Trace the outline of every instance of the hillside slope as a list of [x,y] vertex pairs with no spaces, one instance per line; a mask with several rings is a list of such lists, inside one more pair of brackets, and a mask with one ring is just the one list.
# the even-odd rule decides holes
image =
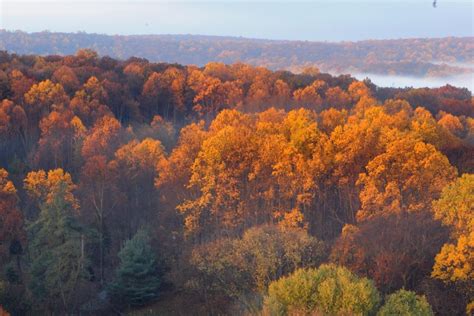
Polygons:
[[145,35],[127,36],[78,33],[54,33],[50,32],[28,33],[18,31],[14,32],[0,30],[0,50],[6,50],[12,53],[49,55],[53,54],[64,55],[73,54],[80,48],[90,48],[95,50],[101,55],[107,55],[115,58],[126,59],[132,56],[145,58],[153,62],[164,62],[203,65],[211,61],[220,61],[226,63],[242,62],[275,70],[280,69],[299,71],[308,66],[315,66],[323,71],[335,73],[363,73],[418,76],[425,77],[443,77],[462,74],[472,73],[474,61],[474,42],[472,37],[458,38],[378,40],[354,42],[338,42],[280,41],[242,38],[192,35]]

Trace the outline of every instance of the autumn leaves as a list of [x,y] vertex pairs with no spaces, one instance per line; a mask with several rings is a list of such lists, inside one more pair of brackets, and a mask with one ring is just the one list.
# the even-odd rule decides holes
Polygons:
[[[284,225],[309,226],[318,235],[318,222],[326,220],[338,220],[344,223],[366,220],[381,214],[391,213],[429,211],[433,199],[439,197],[441,190],[456,177],[456,171],[445,156],[432,145],[422,141],[428,136],[417,127],[421,117],[415,113],[395,113],[392,117],[380,106],[373,105],[363,111],[349,115],[336,111],[342,118],[315,113],[304,109],[292,111],[288,113],[272,109],[255,115],[244,114],[236,111],[222,111],[206,130],[198,130],[203,139],[195,139],[200,147],[188,153],[194,155],[194,160],[188,158],[186,168],[180,167],[189,192],[193,191],[193,199],[186,199],[177,207],[184,215],[189,231],[199,231],[203,225],[209,233],[215,225],[217,229],[244,229],[260,223],[293,218],[295,222]],[[182,143],[169,155],[171,160],[191,145]],[[318,128],[318,123],[322,126],[333,126],[328,134]],[[163,172],[158,170],[158,179],[166,178],[166,168]],[[158,186],[167,186],[162,180],[158,180]],[[406,116],[402,122],[396,116]],[[429,121],[422,124],[437,124]]]
[[[343,76],[337,78],[320,73],[295,75],[242,64],[226,65],[212,62],[204,67],[154,64],[138,59],[120,62],[84,51],[74,56],[41,58],[11,57],[6,88],[0,91],[5,98],[0,104],[0,161],[6,169],[0,169],[0,262],[14,272],[7,289],[20,288],[19,296],[44,310],[71,312],[96,293],[87,288],[107,289],[119,264],[117,258],[124,244],[145,226],[147,237],[133,241],[124,267],[141,265],[134,253],[146,248],[152,276],[157,262],[166,271],[163,282],[202,297],[210,309],[215,308],[213,299],[236,298],[258,311],[270,283],[298,268],[316,267],[327,260],[373,280],[379,291],[389,294],[403,287],[425,293],[436,310],[449,303],[441,293],[448,292],[465,306],[472,293],[473,216],[472,143],[474,132],[470,94],[449,86],[436,89],[384,89]],[[150,297],[156,297],[159,282],[152,283]],[[60,295],[63,304],[56,310],[53,303]],[[48,283],[41,283],[42,275],[48,275]],[[23,256],[25,249],[36,257]],[[119,287],[126,292],[128,282]],[[8,309],[18,308],[13,302]]]

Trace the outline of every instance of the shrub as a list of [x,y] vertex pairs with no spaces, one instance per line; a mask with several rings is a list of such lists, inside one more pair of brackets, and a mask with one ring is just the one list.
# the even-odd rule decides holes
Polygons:
[[270,284],[267,295],[264,302],[264,312],[273,315],[287,315],[296,312],[305,314],[308,313],[317,313],[333,315],[343,314],[366,315],[373,313],[379,304],[380,298],[379,294],[372,281],[366,278],[360,278],[353,274],[346,268],[330,264],[331,265],[322,265],[317,269],[299,269],[292,274]]
[[413,292],[402,289],[388,296],[385,303],[382,307],[377,314],[377,316],[387,316],[391,315],[410,316],[429,316],[434,315],[431,307],[424,296],[419,296]]

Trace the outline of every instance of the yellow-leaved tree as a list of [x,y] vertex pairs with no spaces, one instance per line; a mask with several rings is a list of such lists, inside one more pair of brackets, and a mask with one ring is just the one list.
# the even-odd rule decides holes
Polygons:
[[378,214],[406,211],[413,212],[428,210],[433,200],[439,197],[444,186],[450,182],[456,177],[457,171],[449,162],[447,158],[432,145],[417,140],[409,136],[403,136],[388,143],[384,152],[369,162],[366,168],[367,172],[360,175],[358,183],[364,186],[360,194],[361,207],[357,215],[358,220],[368,219]]
[[433,203],[434,214],[437,219],[441,220],[443,224],[449,226],[451,229],[452,242],[446,243],[436,257],[432,273],[432,277],[439,279],[446,283],[455,284],[472,304],[468,305],[467,310],[471,309],[474,301],[474,192],[474,174],[465,174],[444,188],[440,199]]

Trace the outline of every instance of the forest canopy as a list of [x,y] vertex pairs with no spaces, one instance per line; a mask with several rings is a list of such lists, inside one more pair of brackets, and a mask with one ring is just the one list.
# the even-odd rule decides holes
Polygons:
[[[40,314],[106,313],[139,311],[142,306],[158,314],[176,313],[217,314],[274,313],[286,315],[292,311],[306,313],[418,313],[422,315],[461,315],[474,310],[474,158],[474,102],[469,90],[448,85],[437,88],[379,88],[371,82],[309,70],[299,74],[240,63],[228,64],[213,62],[201,66],[158,63],[135,57],[123,61],[103,56],[85,48],[67,56],[18,55],[0,51],[0,313],[7,311],[13,315]],[[319,299],[323,297],[334,297],[333,305]]]

